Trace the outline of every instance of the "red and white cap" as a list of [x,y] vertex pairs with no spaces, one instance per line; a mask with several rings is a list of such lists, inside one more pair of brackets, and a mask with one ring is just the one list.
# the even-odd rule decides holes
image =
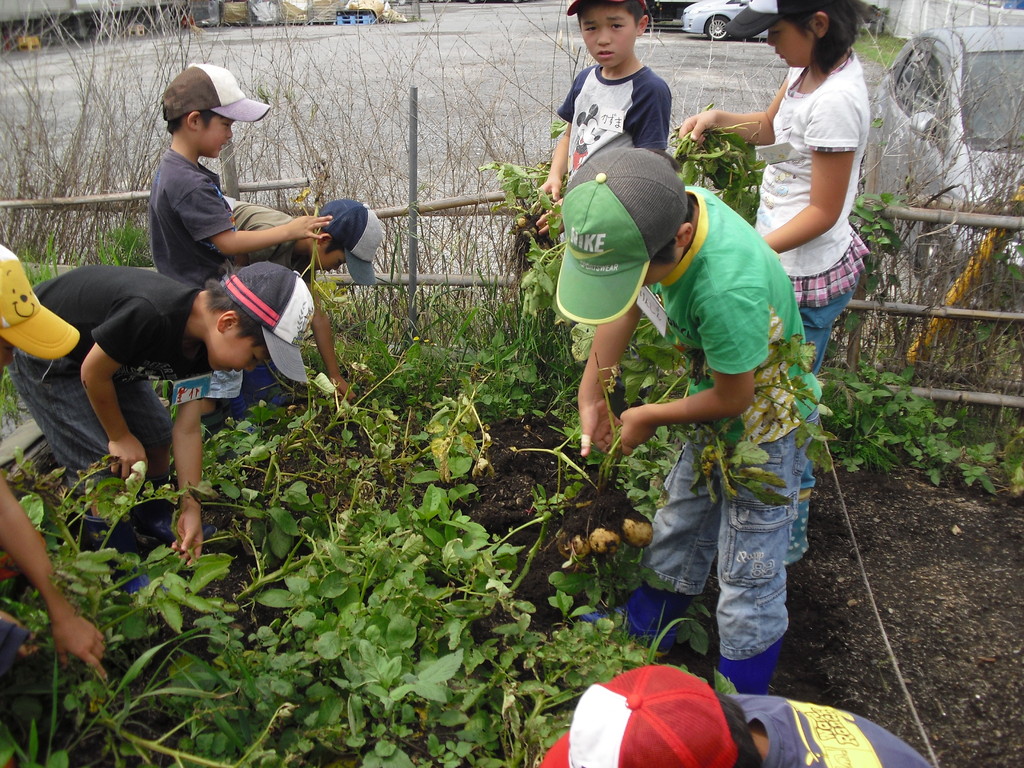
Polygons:
[[309,289],[297,273],[281,265],[270,262],[260,262],[243,268],[224,277],[221,281],[231,298],[250,316],[260,322],[269,353],[275,365],[283,374],[296,381],[305,382],[308,378],[298,345],[308,328],[314,309],[313,299]]
[[540,768],[733,768],[737,758],[737,749],[716,694],[704,681],[674,667],[650,665],[620,674],[607,683],[593,685],[586,690],[577,705],[570,729],[548,752]]

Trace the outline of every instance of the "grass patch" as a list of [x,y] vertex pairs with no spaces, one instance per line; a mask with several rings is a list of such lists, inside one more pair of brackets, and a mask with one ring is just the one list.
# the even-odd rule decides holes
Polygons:
[[886,34],[879,35],[862,35],[854,44],[854,50],[861,59],[875,62],[886,68],[890,66],[906,42],[905,39]]

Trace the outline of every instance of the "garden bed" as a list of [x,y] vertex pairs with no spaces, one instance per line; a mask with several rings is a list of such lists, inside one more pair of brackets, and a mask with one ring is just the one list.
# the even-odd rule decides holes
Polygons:
[[[219,455],[218,499],[206,505],[207,517],[224,532],[207,550],[205,574],[156,559],[148,566],[160,587],[139,604],[111,587],[98,600],[99,622],[116,628],[105,659],[112,685],[102,685],[75,663],[57,678],[62,698],[52,750],[66,750],[71,765],[107,765],[118,752],[127,764],[171,764],[192,754],[215,760],[277,767],[290,754],[309,765],[345,763],[386,766],[460,764],[533,766],[542,749],[564,728],[576,696],[590,683],[649,657],[616,631],[610,637],[563,616],[636,575],[636,550],[623,545],[614,558],[590,559],[581,571],[566,570],[555,540],[558,529],[592,526],[598,505],[574,490],[565,460],[579,461],[574,443],[540,416],[485,424],[489,471],[470,478],[466,469],[480,458],[448,456],[467,473],[445,485],[415,455],[431,428],[419,432],[375,409],[324,425],[330,410],[308,418],[299,409],[289,430],[264,437],[242,431],[220,444],[239,456]],[[822,479],[812,506],[809,555],[790,570],[790,625],[772,692],[856,711],[889,728],[928,755],[877,624],[858,564],[859,551],[901,675],[941,767],[1011,767],[1024,750],[1024,735],[1014,726],[1024,705],[1023,592],[1018,585],[1024,559],[1024,503],[972,489],[937,488],[915,473],[838,473]],[[50,662],[43,652],[19,666],[7,690],[20,722],[47,716]],[[664,660],[709,678],[717,661],[714,621],[699,618],[710,639],[707,655],[678,644]],[[430,421],[450,434],[482,434],[447,403]],[[623,466],[619,481],[649,499],[652,464]],[[631,505],[625,494],[608,494],[616,502],[597,516],[608,527]],[[588,582],[572,599],[552,586],[551,575]],[[386,460],[373,461],[401,431],[410,438]],[[96,595],[95,577],[81,574],[73,581],[84,594]],[[64,560],[63,569],[81,568],[96,558],[87,553]],[[701,605],[714,609],[714,579]],[[412,461],[404,481],[394,470]]]
[[[916,472],[849,473],[837,468],[836,475],[823,477],[813,499],[809,555],[790,569],[790,624],[772,693],[832,705],[869,716],[929,755],[884,642],[858,564],[859,551],[893,654],[939,764],[948,768],[976,765],[1016,768],[1024,751],[1024,735],[1016,725],[1024,708],[1024,592],[1019,585],[1024,566],[1024,502],[990,495],[979,490],[935,487]],[[470,515],[487,525],[520,522],[529,509],[530,488],[555,481],[555,462],[545,453],[508,452],[509,445],[524,447],[550,446],[565,439],[534,424],[508,423],[492,428],[492,461],[501,469],[491,491],[482,483],[480,502],[469,509]],[[543,574],[558,569],[563,559],[550,544],[534,562],[534,572],[518,594],[538,607],[537,622],[559,620],[546,602],[553,591]],[[664,661],[682,665],[707,678],[712,672],[716,654],[713,621],[703,620],[712,635],[711,652],[704,657],[679,644]],[[714,579],[704,602],[713,609]]]

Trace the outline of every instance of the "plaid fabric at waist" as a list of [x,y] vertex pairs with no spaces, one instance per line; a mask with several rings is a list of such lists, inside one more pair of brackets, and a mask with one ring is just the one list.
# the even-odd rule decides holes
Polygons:
[[854,290],[864,269],[864,258],[869,251],[859,234],[854,230],[850,245],[840,260],[826,271],[814,275],[798,276],[792,278],[798,306],[815,307],[825,306],[838,297]]

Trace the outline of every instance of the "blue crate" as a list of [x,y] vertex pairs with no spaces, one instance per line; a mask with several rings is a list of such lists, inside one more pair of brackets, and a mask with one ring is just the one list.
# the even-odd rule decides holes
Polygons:
[[377,20],[376,14],[370,10],[356,10],[354,11],[341,11],[337,13],[336,20],[336,25],[374,24]]

